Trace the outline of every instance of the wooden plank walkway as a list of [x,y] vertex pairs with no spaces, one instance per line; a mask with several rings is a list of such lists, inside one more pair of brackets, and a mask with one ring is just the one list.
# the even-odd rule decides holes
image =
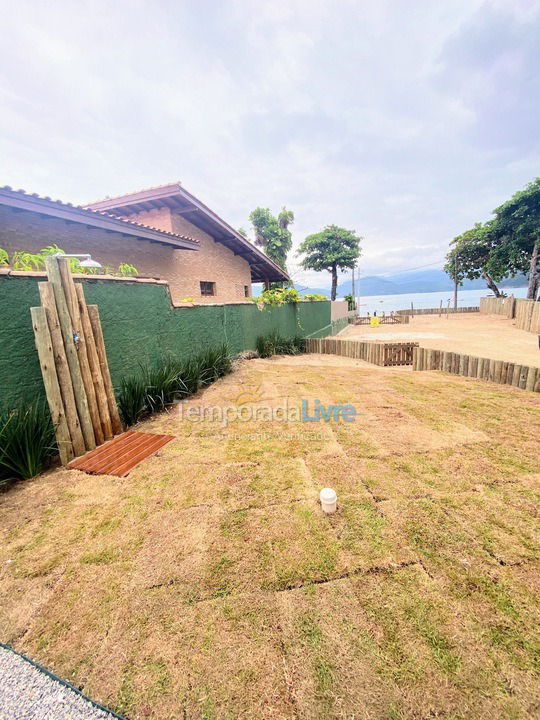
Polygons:
[[68,463],[68,468],[81,470],[89,473],[114,475],[120,477],[124,477],[137,465],[152,455],[175,437],[167,435],[159,435],[129,430],[80,457]]

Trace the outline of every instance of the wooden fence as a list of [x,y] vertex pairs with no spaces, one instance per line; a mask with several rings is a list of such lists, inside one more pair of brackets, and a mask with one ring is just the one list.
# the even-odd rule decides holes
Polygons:
[[487,380],[497,383],[510,385],[535,392],[540,392],[540,368],[502,361],[478,357],[445,351],[416,347],[413,352],[413,370],[438,370],[464,376]]
[[402,316],[429,315],[441,314],[442,315],[450,314],[473,313],[480,312],[480,306],[470,306],[468,307],[458,307],[457,309],[445,307],[433,308],[420,308],[418,309],[414,308],[402,310],[398,310],[395,314]]
[[408,342],[397,343],[375,342],[365,342],[332,337],[333,338],[310,338],[306,340],[306,352],[328,354],[334,354],[362,360],[381,366],[394,366],[413,365],[413,348],[418,347],[418,343]]
[[530,299],[517,299],[515,302],[515,315],[516,327],[527,331],[540,334],[540,302]]
[[516,299],[512,296],[503,298],[489,297],[484,297],[480,299],[480,313],[499,315],[509,318],[514,318],[515,310],[515,305]]
[[515,319],[515,326],[520,329],[540,334],[540,302],[530,299],[517,299],[512,296],[504,298],[486,297],[480,299],[480,312],[487,314],[500,315],[511,319]]
[[359,316],[354,320],[354,324],[359,325],[369,325],[374,317],[379,320],[379,324],[407,324],[410,320],[409,316],[399,315],[388,315],[382,316],[376,315],[378,316]]

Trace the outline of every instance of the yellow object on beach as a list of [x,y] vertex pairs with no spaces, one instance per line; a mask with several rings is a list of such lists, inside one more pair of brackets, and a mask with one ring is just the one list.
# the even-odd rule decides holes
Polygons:
[[377,317],[372,317],[370,320],[370,327],[379,327],[380,323],[380,319]]

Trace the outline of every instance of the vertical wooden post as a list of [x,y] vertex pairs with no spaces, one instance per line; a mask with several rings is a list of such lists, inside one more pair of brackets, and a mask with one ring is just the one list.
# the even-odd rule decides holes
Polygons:
[[45,308],[41,307],[32,307],[31,312],[32,322],[44,385],[56,436],[59,453],[62,464],[66,464],[74,457],[74,453],[57,376],[52,345]]
[[84,384],[82,377],[78,354],[74,339],[73,329],[66,298],[63,289],[59,266],[57,257],[51,256],[46,258],[45,263],[48,277],[53,287],[57,310],[70,372],[77,409],[85,444],[87,451],[96,448],[95,437]]
[[86,448],[78,414],[71,376],[67,358],[52,284],[48,282],[39,282],[38,286],[42,305],[45,310],[51,339],[57,375],[63,402],[64,409],[75,456],[83,455]]
[[93,330],[88,313],[82,284],[78,283],[74,285],[76,292],[79,312],[84,333],[92,380],[95,391],[102,432],[103,436],[105,440],[111,439],[113,435],[108,403],[101,371],[101,367],[97,351]]
[[63,290],[66,298],[74,332],[78,335],[78,353],[80,368],[88,403],[96,443],[99,445],[103,443],[104,439],[96,395],[96,391],[94,386],[83,325],[81,320],[77,295],[68,259],[57,258]]

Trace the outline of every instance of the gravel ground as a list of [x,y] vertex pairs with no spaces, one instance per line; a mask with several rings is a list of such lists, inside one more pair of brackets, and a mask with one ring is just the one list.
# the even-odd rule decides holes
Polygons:
[[52,678],[15,653],[0,647],[0,720],[111,720],[115,716],[92,705],[89,701],[58,681]]

